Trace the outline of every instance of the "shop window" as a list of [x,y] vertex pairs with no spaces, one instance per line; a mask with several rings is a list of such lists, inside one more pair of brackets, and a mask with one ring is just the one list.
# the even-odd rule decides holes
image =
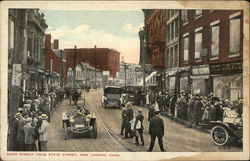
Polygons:
[[9,48],[12,49],[14,48],[15,38],[15,25],[14,21],[10,19],[9,24]]
[[198,32],[196,32],[195,35],[195,59],[196,63],[197,61],[201,61],[201,57],[202,47],[202,32],[200,31]]
[[179,19],[178,18],[174,21],[175,25],[175,38],[178,38],[179,34]]
[[230,19],[230,45],[229,43],[230,47],[230,56],[238,56],[240,51],[240,29],[241,31],[240,26],[241,26],[240,21],[240,16],[237,16]]
[[211,46],[211,57],[214,58],[218,58],[219,56],[219,24],[218,24],[211,26],[211,35],[212,33],[211,37],[212,39]]
[[184,63],[188,63],[189,59],[189,36],[185,36],[187,37],[184,37],[183,43],[184,43],[183,47],[184,45],[184,60],[183,58]]
[[189,22],[188,21],[188,10],[182,10],[182,19],[183,23]]

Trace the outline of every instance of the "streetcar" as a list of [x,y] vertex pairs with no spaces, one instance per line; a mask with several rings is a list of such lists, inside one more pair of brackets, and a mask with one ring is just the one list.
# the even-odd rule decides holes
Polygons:
[[121,87],[117,86],[106,86],[103,91],[104,91],[103,97],[102,101],[103,100],[102,104],[103,108],[112,107],[121,108],[121,104],[122,94],[123,91]]

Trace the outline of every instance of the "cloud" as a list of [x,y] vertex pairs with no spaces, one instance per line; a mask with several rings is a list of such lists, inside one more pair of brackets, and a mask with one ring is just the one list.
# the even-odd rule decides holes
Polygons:
[[129,24],[124,25],[122,29],[123,31],[131,34],[137,34],[140,28],[141,28],[145,25],[143,23],[138,25],[139,26],[133,26],[133,25],[129,23]]
[[69,48],[73,48],[76,44],[77,48],[93,48],[95,44],[98,48],[112,48],[120,52],[120,60],[124,55],[124,60],[129,63],[135,63],[137,64],[139,60],[139,45],[140,45],[138,37],[124,37],[109,33],[93,29],[89,25],[83,24],[74,28],[70,28],[70,27],[65,25],[61,26],[55,30],[52,30],[47,33],[50,33],[53,39],[59,39],[59,47],[62,49]]

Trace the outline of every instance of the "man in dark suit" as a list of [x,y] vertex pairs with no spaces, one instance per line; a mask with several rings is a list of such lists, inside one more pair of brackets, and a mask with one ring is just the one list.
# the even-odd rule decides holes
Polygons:
[[163,119],[159,117],[159,115],[160,111],[156,111],[158,112],[155,112],[155,116],[150,120],[149,131],[150,136],[151,134],[151,139],[150,146],[148,150],[150,153],[153,149],[156,137],[158,137],[158,141],[161,151],[165,151],[165,150],[163,146],[163,141],[162,137],[164,136],[164,124]]
[[125,124],[126,110],[128,109],[126,109],[124,104],[122,104],[122,108],[123,106],[122,111],[122,119],[121,130],[120,135],[123,135],[123,133],[125,129]]
[[128,138],[128,134],[129,134],[131,139],[133,136],[132,132],[131,127],[130,121],[133,120],[133,111],[131,107],[132,105],[131,103],[127,103],[127,109],[125,113],[126,114],[124,119],[125,127],[125,138]]

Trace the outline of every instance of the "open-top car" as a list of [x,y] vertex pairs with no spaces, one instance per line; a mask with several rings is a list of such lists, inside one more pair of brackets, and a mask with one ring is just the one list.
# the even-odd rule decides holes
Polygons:
[[93,114],[92,114],[87,110],[83,108],[81,109],[75,108],[77,107],[73,107],[69,109],[68,112],[63,112],[62,115],[62,121],[64,132],[64,139],[66,140],[74,136],[75,135],[79,135],[83,136],[87,135],[91,137],[92,138],[97,138],[97,131],[96,116]]
[[211,136],[214,143],[219,146],[222,146],[230,144],[233,141],[237,141],[242,143],[243,129],[242,118],[240,117],[226,117],[222,120],[224,121],[211,121],[212,130],[211,131]]

